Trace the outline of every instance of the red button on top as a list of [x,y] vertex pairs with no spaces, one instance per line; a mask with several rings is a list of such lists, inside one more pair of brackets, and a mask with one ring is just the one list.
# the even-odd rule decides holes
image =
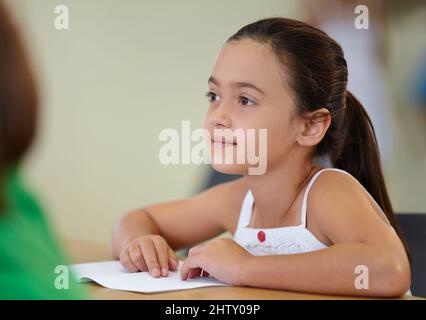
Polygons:
[[263,231],[259,231],[257,235],[258,239],[260,242],[264,242],[266,237],[265,233]]

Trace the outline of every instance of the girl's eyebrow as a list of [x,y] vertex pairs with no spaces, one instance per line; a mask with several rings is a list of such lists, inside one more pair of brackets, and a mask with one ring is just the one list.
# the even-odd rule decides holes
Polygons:
[[[245,82],[235,82],[231,84],[233,85],[232,86],[239,88],[243,88],[243,87],[247,88],[251,88],[257,91],[263,95],[265,95],[263,91],[255,85],[251,83]],[[215,85],[220,86],[218,80],[216,79],[212,76],[210,76],[208,80],[208,83],[212,83]]]

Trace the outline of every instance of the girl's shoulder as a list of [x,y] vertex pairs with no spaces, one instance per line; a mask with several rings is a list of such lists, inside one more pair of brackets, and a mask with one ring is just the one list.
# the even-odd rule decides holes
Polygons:
[[[330,168],[320,169],[316,174],[317,176],[311,187],[309,195],[312,198],[316,198],[321,201],[328,197],[334,203],[341,201],[346,201],[350,200],[352,201],[364,199],[369,200],[371,196],[358,180],[348,172],[340,169]],[[338,195],[343,197],[335,197]]]
[[327,236],[333,243],[349,241],[356,241],[370,237],[376,236],[378,231],[391,232],[389,225],[380,208],[362,185],[350,174],[342,170],[323,170],[319,175],[311,187],[307,201],[308,216],[311,216],[323,234]]
[[346,171],[340,169],[332,168],[325,168],[319,170],[316,174],[318,175],[311,189],[311,193],[315,193],[315,191],[335,192],[341,188],[346,189],[346,191],[352,190],[356,190],[363,187],[351,174]]

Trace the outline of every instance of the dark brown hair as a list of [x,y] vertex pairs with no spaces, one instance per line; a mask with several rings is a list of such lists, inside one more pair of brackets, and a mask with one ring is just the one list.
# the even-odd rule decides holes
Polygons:
[[359,181],[377,202],[400,237],[408,253],[408,249],[397,224],[384,180],[375,133],[370,118],[361,104],[347,89],[347,64],[341,46],[324,32],[305,23],[295,20],[283,18],[270,18],[260,20],[245,26],[229,38],[227,42],[248,38],[269,45],[284,67],[289,74],[289,84],[293,91],[299,114],[316,110],[325,107],[331,114],[331,124],[323,139],[316,147],[314,156],[328,155],[334,167],[347,171]]
[[5,173],[7,169],[19,162],[30,145],[34,137],[36,128],[36,118],[38,101],[36,88],[26,55],[19,35],[9,15],[0,1],[0,209],[2,205],[2,193]]

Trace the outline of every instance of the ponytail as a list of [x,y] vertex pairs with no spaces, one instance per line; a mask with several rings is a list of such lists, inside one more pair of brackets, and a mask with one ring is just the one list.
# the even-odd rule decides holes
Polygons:
[[375,134],[370,118],[361,103],[348,90],[346,93],[346,105],[344,125],[346,130],[343,146],[337,159],[335,159],[334,166],[350,173],[360,182],[378,203],[385,213],[394,211],[393,210],[387,194],[382,172],[380,157]]
[[406,250],[407,254],[410,258],[407,245],[398,226],[385,184],[377,141],[374,129],[371,121],[366,111],[358,99],[347,90],[346,93],[346,105],[345,120],[346,133],[343,147],[339,156],[334,162],[334,167],[344,170],[348,172],[359,181],[370,194],[381,208],[392,226],[395,230],[402,242]]

